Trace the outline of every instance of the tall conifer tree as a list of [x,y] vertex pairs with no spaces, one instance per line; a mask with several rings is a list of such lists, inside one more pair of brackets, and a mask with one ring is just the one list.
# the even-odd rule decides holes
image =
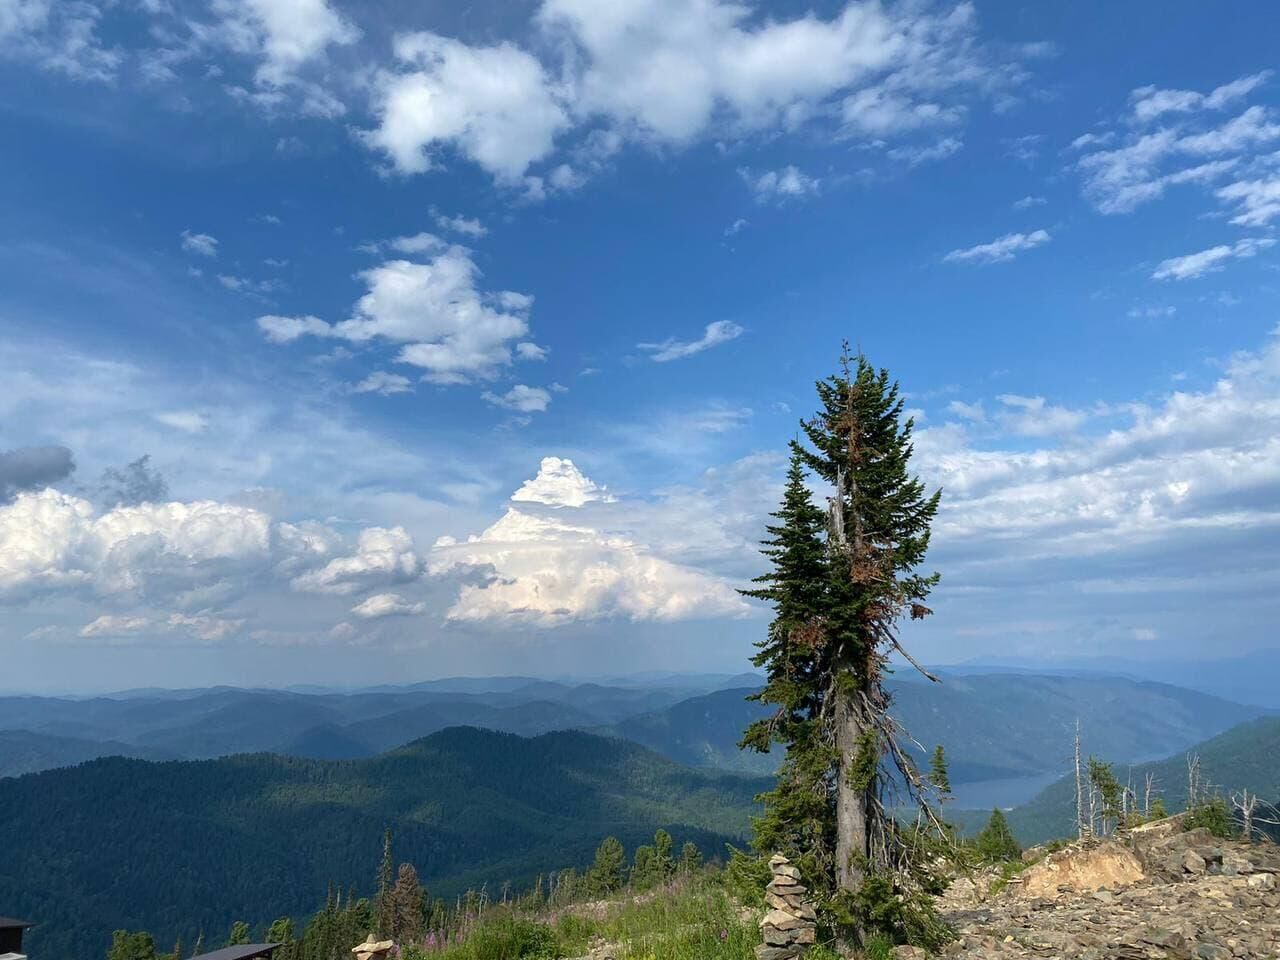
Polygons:
[[824,538],[826,516],[814,503],[807,484],[801,448],[793,441],[783,501],[767,530],[770,536],[762,551],[774,568],[756,579],[757,587],[742,593],[772,603],[776,614],[752,664],[766,669],[767,685],[751,698],[778,707],[771,716],[750,725],[741,746],[767,752],[773,742],[787,744],[787,754],[780,767],[775,788],[761,796],[766,812],[755,821],[755,845],[764,852],[785,852],[811,881],[832,873],[834,859],[833,800],[828,776],[836,755],[824,740],[819,716],[822,700],[814,640],[826,609],[829,568]]
[[[940,931],[923,892],[929,887],[913,842],[890,816],[886,790],[903,781],[913,799],[923,804],[923,780],[903,748],[888,712],[890,697],[884,683],[889,656],[895,650],[914,663],[898,641],[897,628],[904,616],[919,619],[932,612],[923,604],[938,576],[916,572],[924,559],[940,494],[929,494],[910,470],[912,421],[906,417],[897,383],[845,348],[839,373],[816,384],[821,409],[801,426],[808,444],[794,443],[785,494],[764,551],[774,567],[748,595],[772,602],[776,616],[754,662],[767,669],[768,683],[757,699],[778,706],[773,715],[749,727],[743,744],[761,750],[778,741],[788,748],[776,789],[763,797],[767,810],[756,826],[759,845],[798,856],[803,875],[826,899],[827,913],[855,939],[864,940],[874,927],[916,942],[936,938]],[[825,514],[814,505],[806,485],[806,468],[832,488]]]
[[933,753],[930,763],[929,781],[939,794],[940,799],[946,799],[950,797],[952,787],[949,778],[949,770],[943,745],[937,744]]
[[377,932],[381,937],[390,936],[394,925],[394,905],[392,895],[393,880],[392,831],[388,827],[384,833],[384,848],[377,876],[378,889],[377,898]]

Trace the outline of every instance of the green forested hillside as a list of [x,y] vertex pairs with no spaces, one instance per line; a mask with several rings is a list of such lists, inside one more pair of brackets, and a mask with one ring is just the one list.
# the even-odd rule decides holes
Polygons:
[[[1203,781],[1225,795],[1246,788],[1273,802],[1280,802],[1280,718],[1271,717],[1248,722],[1160,761],[1128,765],[1116,764],[1115,773],[1123,784],[1131,777],[1135,789],[1141,792],[1147,772],[1154,774],[1157,793],[1171,812],[1185,808],[1187,793],[1187,753],[1199,754]],[[1015,833],[1023,843],[1033,843],[1069,835],[1074,830],[1074,778],[1065,777],[1047,788],[1032,801],[1009,812],[1008,819]],[[961,820],[968,826],[975,826],[985,819],[989,810]],[[1110,756],[1099,754],[1100,758],[1110,760]]]
[[761,781],[685,769],[634,744],[569,731],[533,738],[455,727],[373,759],[324,762],[265,755],[160,763],[114,758],[0,781],[0,901],[8,912],[40,920],[30,939],[32,956],[98,960],[115,928],[148,929],[164,944],[180,934],[189,945],[201,929],[221,938],[234,918],[263,923],[280,914],[300,915],[318,908],[330,883],[370,892],[386,826],[395,832],[397,857],[414,863],[432,894],[449,896],[469,886],[524,885],[549,868],[587,864],[602,836],[618,835],[629,847],[648,840],[660,825],[714,854],[746,832]]
[[[1181,688],[1120,678],[993,675],[989,676],[946,676],[941,684],[903,680],[891,682],[892,712],[927,750],[941,742],[949,758],[953,783],[1021,776],[1060,769],[1070,750],[1078,717],[1087,747],[1101,756],[1126,761],[1157,757],[1197,742],[1258,715],[1259,710]],[[610,731],[685,763],[762,773],[774,770],[782,754],[744,754],[735,747],[748,723],[766,713],[759,705],[745,699],[752,689],[722,690],[612,725]]]

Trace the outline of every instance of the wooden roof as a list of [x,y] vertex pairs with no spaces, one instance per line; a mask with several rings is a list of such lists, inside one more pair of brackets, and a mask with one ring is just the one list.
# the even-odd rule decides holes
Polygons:
[[283,944],[277,943],[261,943],[230,946],[199,955],[192,960],[254,960],[254,958],[267,957]]

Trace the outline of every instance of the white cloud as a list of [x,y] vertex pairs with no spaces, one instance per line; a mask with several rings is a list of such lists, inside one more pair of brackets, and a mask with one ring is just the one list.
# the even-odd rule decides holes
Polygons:
[[532,342],[521,342],[516,345],[516,354],[520,359],[534,361],[541,361],[545,360],[549,353],[549,349]]
[[985,264],[1014,260],[1018,253],[1037,248],[1049,242],[1051,238],[1048,232],[1041,228],[1030,233],[1013,233],[1005,235],[991,242],[967,248],[953,250],[944,256],[944,262],[973,262]]
[[[936,13],[916,4],[890,9],[854,0],[827,19],[811,13],[789,19],[766,17],[749,5],[715,0],[644,0],[607,5],[589,0],[543,0],[535,18],[543,32],[530,47],[544,52],[543,59],[510,42],[475,46],[429,32],[401,34],[394,39],[397,68],[377,72],[372,83],[377,126],[365,134],[366,143],[385,154],[400,173],[421,173],[442,164],[450,148],[532,199],[580,187],[626,139],[684,145],[712,132],[727,139],[766,129],[789,131],[811,122],[824,124],[832,135],[880,140],[905,132],[961,122],[972,99],[991,98],[1007,103],[1024,73],[1016,64],[996,62],[978,40],[974,8],[966,2]],[[577,133],[562,161],[552,157],[558,140]],[[548,169],[529,172],[545,160]]]
[[[50,489],[24,494],[0,508],[0,602],[11,611],[58,609],[64,612],[107,605],[110,609],[84,625],[76,635],[81,641],[153,643],[218,643],[243,635],[253,641],[279,609],[288,610],[291,628],[341,613],[336,599],[418,581],[424,572],[410,536],[401,528],[370,527],[359,531],[354,546],[330,527],[313,522],[285,523],[254,507],[211,501],[148,503],[99,511],[84,499]],[[302,612],[287,597],[289,589],[321,595]],[[67,635],[61,629],[46,631],[51,642]],[[365,609],[378,610],[386,601],[375,598]]]
[[172,641],[202,644],[214,644],[230,639],[240,633],[245,624],[244,619],[230,619],[198,614],[172,613],[166,616],[105,614],[83,626],[76,635],[83,640],[125,642],[145,642]]
[[738,218],[731,223],[724,231],[724,236],[728,237],[735,236],[749,225],[749,221],[744,218]]
[[891,159],[904,162],[911,168],[925,163],[938,161],[949,157],[960,151],[963,147],[962,141],[954,137],[946,137],[933,144],[924,146],[902,147],[890,149],[887,154]]
[[510,507],[496,523],[462,543],[446,536],[439,539],[431,551],[430,570],[435,575],[464,571],[487,572],[485,582],[464,584],[446,618],[458,621],[529,623],[547,627],[603,619],[661,622],[744,615],[749,609],[727,582],[662,557],[630,536],[601,527],[613,517],[625,521],[632,515],[626,504],[616,504],[568,461],[547,457],[536,479],[525,484],[513,499],[524,503],[582,510],[593,507],[598,514],[575,523]]
[[546,389],[517,384],[505,393],[500,395],[487,391],[481,395],[490,404],[521,413],[545,412],[551,401],[550,392]]
[[820,180],[805,173],[792,164],[779,169],[760,172],[754,172],[745,168],[738,171],[751,190],[757,201],[761,203],[782,201],[816,195],[820,189]]
[[219,274],[216,279],[225,288],[232,291],[245,294],[260,301],[267,301],[267,295],[281,290],[284,285],[279,281],[274,279],[260,280],[233,275]]
[[1226,261],[1233,259],[1245,259],[1254,257],[1261,251],[1275,245],[1275,240],[1268,238],[1244,238],[1231,245],[1221,245],[1191,254],[1167,259],[1158,264],[1151,276],[1157,280],[1171,279],[1176,280],[1193,279],[1222,269]]
[[184,251],[204,257],[212,258],[217,256],[219,241],[211,235],[184,230],[180,236],[181,246]]
[[[399,252],[407,254],[436,253],[448,248],[449,244],[440,238],[428,232],[420,232],[416,234],[397,237],[389,241],[385,245]],[[375,250],[380,246],[375,244],[371,249]]]
[[[1104,589],[1122,590],[1125,606],[1135,610],[1143,593],[1157,593],[1155,609],[1191,618],[1202,602],[1205,577],[1218,575],[1235,581],[1274,566],[1280,514],[1280,327],[1260,351],[1234,356],[1218,381],[1202,390],[1171,392],[1153,403],[1136,402],[1117,409],[1118,421],[1104,433],[1029,449],[995,449],[976,444],[959,424],[921,430],[915,435],[918,463],[927,482],[946,491],[935,532],[939,566],[948,571],[944,582],[959,582],[973,588],[994,584],[1007,596],[1028,588],[1041,612],[1060,581],[1069,596],[1057,598],[1069,628],[1097,630],[1096,603],[1079,599]],[[1212,555],[1217,571],[1206,571],[1204,557]],[[1202,643],[1202,632],[1195,632],[1189,643]]]
[[913,6],[890,11],[879,5],[850,3],[829,20],[811,13],[789,20],[758,17],[749,5],[707,0],[602,4],[588,0],[545,0],[539,17],[552,31],[568,38],[581,52],[584,65],[577,80],[577,109],[585,114],[603,114],[640,136],[675,143],[690,142],[720,118],[732,128],[793,127],[843,101],[841,118],[848,128],[876,137],[955,119],[962,111],[936,99],[966,88],[984,90],[1000,85],[1003,71],[986,63],[976,41],[973,8],[964,4],[934,17]]
[[947,406],[948,411],[964,419],[977,423],[985,422],[986,416],[983,404],[979,401],[972,403],[957,400],[953,400]]
[[1109,149],[1095,149],[1115,140],[1115,132],[1083,135],[1074,143],[1087,151],[1076,164],[1083,177],[1083,192],[1099,211],[1110,214],[1125,213],[1162,196],[1169,187],[1186,184],[1209,186],[1256,159],[1252,152],[1280,140],[1280,123],[1275,123],[1267,107],[1252,105],[1225,122],[1219,122],[1208,112],[1221,109],[1252,93],[1269,75],[1263,72],[1221,86],[1205,96],[1191,91],[1142,88],[1134,92],[1135,116],[1140,120],[1169,119],[1172,124],[1149,131],[1143,126],[1125,128],[1122,145]]
[[353,615],[362,619],[376,619],[392,616],[404,616],[420,614],[426,610],[426,603],[409,601],[396,593],[382,593],[372,595],[350,610]]
[[369,291],[356,303],[352,318],[332,325],[314,317],[262,316],[256,321],[267,338],[283,344],[305,335],[340,338],[353,342],[384,340],[401,345],[396,361],[421,368],[427,381],[446,384],[464,383],[477,378],[490,378],[512,362],[512,344],[529,334],[527,316],[533,297],[511,291],[484,293],[476,287],[479,271],[466,248],[453,246],[422,262],[392,260],[360,273]]
[[883,137],[915,131],[924,128],[958,123],[962,119],[964,111],[959,107],[946,107],[934,102],[918,102],[909,96],[878,86],[857,91],[845,98],[841,106],[842,117],[847,127],[865,136],[878,140]]
[[487,235],[488,230],[479,219],[460,216],[448,216],[433,210],[433,220],[440,229],[455,232],[476,239],[480,239]]
[[266,337],[273,342],[281,344],[291,342],[305,335],[324,336],[330,335],[331,329],[328,323],[314,316],[302,316],[294,317],[275,315],[265,315],[257,318],[256,323]]
[[273,528],[269,517],[260,511],[211,501],[151,503],[116,508],[100,514],[85,500],[50,489],[23,495],[0,509],[0,599],[16,600],[50,592],[83,591],[102,597],[141,600],[156,594],[168,597],[192,586],[239,575],[246,570],[270,568],[274,559]]
[[209,427],[209,419],[207,415],[201,412],[188,410],[175,410],[173,411],[164,411],[153,414],[156,420],[166,425],[185,432],[195,434],[204,432]]
[[104,46],[97,32],[104,9],[86,0],[0,0],[0,59],[12,58],[33,63],[43,70],[62,74],[74,80],[110,83],[114,81],[123,58],[121,51]]
[[1083,134],[1073,139],[1070,145],[1071,149],[1082,150],[1089,147],[1098,147],[1107,145],[1114,141],[1116,135],[1113,130],[1095,134],[1091,132]]
[[1005,408],[995,418],[1002,427],[1016,434],[1033,437],[1052,436],[1076,431],[1088,418],[1084,412],[1050,404],[1042,396],[1029,397],[1012,394],[1002,394],[996,398]]
[[442,147],[451,146],[502,181],[518,182],[530,165],[550,154],[556,134],[569,124],[567,113],[554,96],[542,64],[533,56],[509,43],[488,47],[472,47],[450,38],[424,32],[397,36],[394,53],[408,72],[383,72],[375,82],[375,107],[380,125],[365,134],[367,144],[386,153],[399,173],[421,173],[433,168]]
[[657,343],[640,343],[636,347],[651,354],[651,358],[656,362],[667,362],[688,357],[737,338],[745,332],[744,328],[732,321],[714,321],[706,326],[701,338],[691,341],[683,341],[673,338]]
[[1148,122],[1167,113],[1187,113],[1199,110],[1219,110],[1246,96],[1266,81],[1270,75],[1270,70],[1252,74],[1215,88],[1208,95],[1193,91],[1170,89],[1160,89],[1150,86],[1134,90],[1130,95],[1135,121]]
[[404,376],[383,371],[374,371],[350,389],[355,393],[377,393],[385,396],[409,392],[413,389],[410,380]]
[[394,259],[360,274],[370,289],[357,303],[353,318],[334,325],[333,335],[357,342],[380,338],[403,344],[397,361],[424,368],[428,380],[443,383],[462,383],[476,377],[488,377],[511,362],[511,343],[528,334],[527,311],[531,299],[521,294],[484,294],[475,287],[480,274],[468,252],[456,246],[423,263]]
[[1267,179],[1243,180],[1234,182],[1217,190],[1216,197],[1236,205],[1236,213],[1230,221],[1238,225],[1254,227],[1266,226],[1280,215],[1280,176]]
[[222,47],[241,55],[255,58],[260,62],[255,72],[253,91],[230,84],[226,90],[234,97],[270,113],[294,102],[303,114],[331,118],[345,114],[345,106],[327,89],[307,76],[309,67],[324,60],[330,47],[352,45],[361,38],[361,32],[326,0],[211,0],[211,10],[218,19],[213,25],[188,21],[194,42],[201,45]]
[[415,552],[412,538],[402,527],[386,528],[373,527],[359,532],[355,552],[348,556],[336,557],[318,569],[307,571],[291,579],[291,585],[295,590],[344,596],[380,585],[407,583],[419,578],[422,572],[422,564]]
[[1047,203],[1047,199],[1045,197],[1033,195],[1027,195],[1016,201],[1013,204],[1014,209],[1023,210],[1041,206]]
[[553,507],[580,507],[593,502],[613,502],[615,498],[603,487],[586,477],[569,458],[543,457],[537,475],[524,483],[511,497],[512,502],[535,503]]

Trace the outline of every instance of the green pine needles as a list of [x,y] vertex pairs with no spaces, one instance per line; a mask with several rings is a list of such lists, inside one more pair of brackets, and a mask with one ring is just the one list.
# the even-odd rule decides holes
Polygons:
[[[788,854],[822,903],[824,916],[837,934],[862,945],[879,936],[934,947],[947,936],[932,910],[930,895],[939,885],[928,873],[921,832],[944,833],[925,798],[945,786],[925,780],[900,744],[902,735],[887,714],[890,698],[883,681],[893,651],[915,664],[899,643],[897,629],[903,618],[921,619],[931,612],[924,604],[939,575],[919,573],[940,499],[910,473],[912,421],[906,418],[898,384],[845,347],[838,374],[817,383],[819,413],[801,424],[805,442],[793,441],[785,490],[762,550],[772,566],[745,595],[771,603],[775,617],[752,662],[767,672],[767,686],[754,698],[775,707],[773,714],[747,728],[742,746],[766,752],[776,742],[787,748],[775,789],[761,796],[766,812],[755,822],[757,850]],[[920,808],[914,826],[904,826],[894,815],[907,801]],[[814,504],[810,478],[831,489],[826,511]]]

